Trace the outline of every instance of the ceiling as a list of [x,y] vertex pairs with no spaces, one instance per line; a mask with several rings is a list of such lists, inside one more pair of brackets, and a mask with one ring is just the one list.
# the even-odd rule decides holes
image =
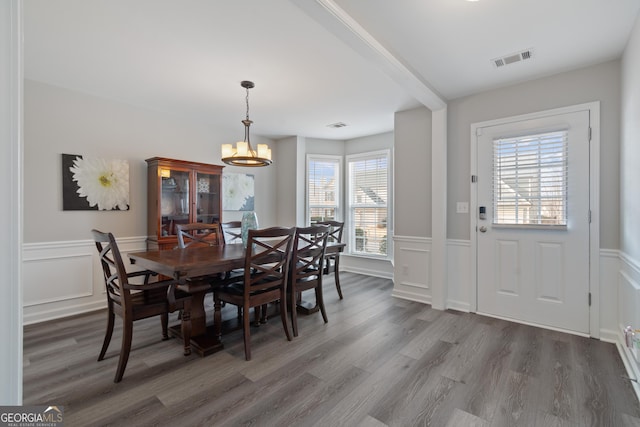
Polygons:
[[[245,110],[245,90],[239,85],[242,80],[254,80],[256,87],[250,91],[250,116],[254,123],[252,133],[276,139],[293,135],[332,139],[345,139],[391,131],[394,112],[424,105],[436,110],[452,99],[621,57],[640,8],[640,0],[394,0],[30,0],[24,2],[24,69],[26,78],[221,127],[238,129],[240,137]],[[497,68],[492,59],[531,49],[532,58]],[[339,129],[326,126],[338,121],[348,125]]]

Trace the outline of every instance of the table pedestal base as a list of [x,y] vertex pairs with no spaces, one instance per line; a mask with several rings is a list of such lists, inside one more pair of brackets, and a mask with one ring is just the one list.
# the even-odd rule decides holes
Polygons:
[[[220,351],[224,348],[223,344],[215,335],[214,325],[211,325],[206,327],[205,333],[200,335],[191,337],[191,344],[192,350],[202,357],[204,357],[214,353]],[[182,339],[181,329],[180,325],[176,325],[169,328],[169,335]]]
[[315,313],[319,311],[319,307],[316,303],[315,301],[311,302],[302,300],[297,303],[297,311],[298,313],[307,315]]

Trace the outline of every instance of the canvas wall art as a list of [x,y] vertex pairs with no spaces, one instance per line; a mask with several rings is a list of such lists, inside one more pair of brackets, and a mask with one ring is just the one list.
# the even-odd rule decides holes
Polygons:
[[254,211],[254,175],[230,173],[225,173],[223,176],[222,186],[223,192],[223,210],[242,211]]
[[129,164],[127,160],[118,160],[95,158],[80,155],[62,154],[63,210],[129,210]]

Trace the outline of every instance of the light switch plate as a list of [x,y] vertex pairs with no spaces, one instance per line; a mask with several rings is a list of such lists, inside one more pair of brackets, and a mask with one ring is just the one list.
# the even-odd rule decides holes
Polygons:
[[468,202],[457,202],[456,209],[456,213],[468,213],[469,211],[469,207]]

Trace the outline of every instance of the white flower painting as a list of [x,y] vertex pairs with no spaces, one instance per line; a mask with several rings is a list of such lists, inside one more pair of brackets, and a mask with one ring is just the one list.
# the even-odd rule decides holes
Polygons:
[[63,154],[63,210],[129,210],[129,166],[128,161],[86,157],[75,155]]
[[224,173],[222,185],[223,193],[223,210],[244,211],[254,211],[254,175],[230,173]]

